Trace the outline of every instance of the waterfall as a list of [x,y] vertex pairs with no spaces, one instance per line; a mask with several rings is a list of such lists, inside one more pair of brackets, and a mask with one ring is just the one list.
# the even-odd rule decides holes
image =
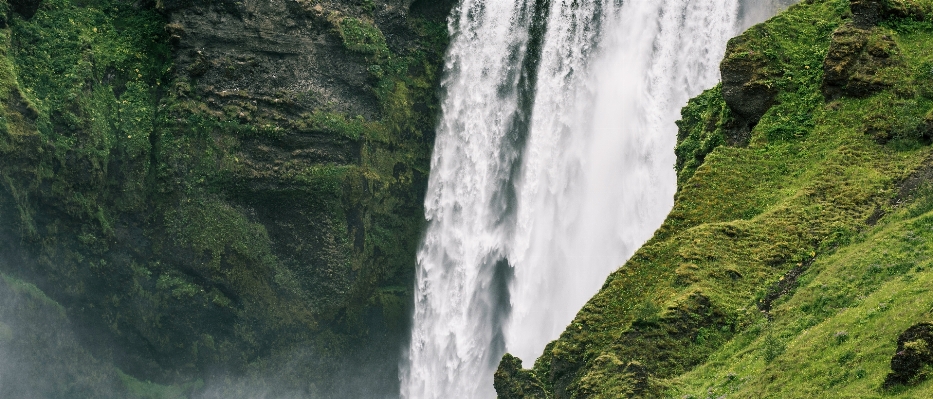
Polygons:
[[715,84],[727,40],[741,28],[772,14],[778,1],[700,0],[462,0],[448,21],[452,39],[446,62],[442,104],[425,205],[428,224],[418,256],[412,336],[407,361],[399,367],[403,398],[493,398],[492,377],[501,355],[507,351],[528,361],[535,359],[549,340],[555,340],[588,298],[595,294],[607,276],[652,235],[671,209],[677,182],[673,168],[678,112],[690,97]]
[[520,85],[534,2],[463,0],[450,19],[452,40],[445,65],[446,72],[442,87],[446,92],[442,101],[442,117],[438,125],[425,206],[428,225],[418,259],[415,293],[415,317],[408,365],[402,365],[402,396],[409,398],[469,398],[490,396],[491,371],[505,349],[500,326],[508,312],[501,306],[509,300],[502,296],[507,290],[497,273],[506,269],[507,244],[512,230],[506,214],[510,199],[505,196],[520,149],[511,133],[519,110]]

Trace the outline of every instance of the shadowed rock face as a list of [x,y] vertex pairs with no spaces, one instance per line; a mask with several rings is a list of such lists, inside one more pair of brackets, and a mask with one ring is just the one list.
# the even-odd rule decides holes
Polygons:
[[[274,252],[290,270],[292,278],[308,300],[309,313],[320,315],[323,323],[339,323],[357,316],[344,314],[346,302],[371,302],[363,296],[377,283],[376,272],[349,265],[363,254],[345,253],[340,243],[344,240],[319,204],[308,200],[313,187],[303,187],[287,177],[321,165],[360,165],[364,142],[299,124],[312,113],[327,112],[365,121],[376,121],[383,117],[383,109],[374,87],[380,82],[370,70],[378,53],[351,49],[340,31],[343,20],[355,19],[375,27],[384,38],[386,49],[394,54],[406,54],[421,46],[410,22],[410,14],[442,19],[449,13],[452,2],[422,2],[412,5],[413,0],[379,0],[370,2],[286,0],[161,1],[155,6],[167,15],[176,79],[189,85],[182,94],[220,119],[236,119],[239,123],[276,126],[281,132],[274,137],[241,138],[234,150],[241,167],[227,193],[227,201],[264,226],[270,237]],[[387,324],[404,325],[405,320],[389,320],[378,311],[360,317],[372,325],[336,328],[366,329],[374,341],[372,350],[362,350],[355,362],[364,370],[370,364],[380,364],[372,380],[394,377],[396,339],[385,331]],[[359,188],[345,188],[343,198],[333,198],[345,207],[351,247],[363,252],[364,219],[370,217],[360,202],[378,188],[364,181]],[[418,209],[422,187],[417,184],[393,189],[394,201],[410,209]],[[313,365],[300,364],[294,368],[317,372]],[[302,380],[301,372],[291,371],[291,379]],[[378,257],[381,249],[375,248],[371,256]],[[393,381],[378,381],[391,387]]]
[[778,74],[767,69],[768,63],[761,49],[755,48],[748,43],[745,36],[739,36],[730,40],[727,46],[726,56],[720,66],[722,81],[722,94],[726,103],[733,112],[738,130],[746,132],[751,130],[761,118],[774,104],[778,92],[772,83]]
[[888,387],[895,385],[908,383],[918,376],[924,367],[933,364],[933,323],[920,323],[909,328],[898,337],[897,344],[897,350],[891,361],[890,366],[892,371],[887,377],[884,385]]
[[42,0],[10,0],[9,3],[12,10],[21,15],[27,19],[32,18],[38,9],[41,4]]
[[[263,0],[68,2],[38,8],[39,2],[14,1],[3,21],[9,22],[11,40],[3,48],[22,76],[0,81],[9,94],[1,103],[7,123],[0,132],[0,276],[14,276],[35,285],[61,306],[74,330],[74,343],[100,362],[112,381],[114,365],[129,376],[166,385],[233,376],[245,389],[259,383],[255,396],[369,397],[397,391],[398,348],[405,336],[415,249],[420,226],[436,106],[436,84],[446,38],[443,21],[453,2],[398,0],[345,1]],[[35,88],[55,72],[43,60],[71,68],[67,55],[90,64],[80,92],[46,97]],[[91,54],[116,54],[106,41],[77,46],[78,31],[129,38],[118,48],[143,65],[126,68]],[[121,110],[139,110],[153,121],[142,134],[123,132]],[[95,218],[72,204],[78,200],[97,211]],[[43,177],[36,179],[36,165],[50,165]],[[138,145],[138,152],[128,156],[123,143]],[[94,117],[110,128],[87,128]],[[128,82],[136,84],[136,97],[130,98]],[[0,308],[0,323],[13,320]],[[59,139],[59,155],[49,149]],[[83,102],[90,92],[102,95]],[[140,187],[129,195],[126,186]]]
[[[309,1],[285,0],[248,0],[212,2],[171,2],[163,5],[164,11],[170,13],[168,28],[176,45],[174,55],[179,75],[191,78],[194,83],[193,92],[203,97],[209,106],[219,109],[231,104],[255,105],[260,111],[286,117],[326,106],[337,112],[373,118],[380,112],[372,91],[364,55],[351,53],[345,49],[338,35],[333,34],[335,17],[351,12],[339,2],[313,4]],[[399,23],[407,17],[407,4],[398,1],[380,2],[375,17],[387,38],[394,37],[391,28],[405,30]]]

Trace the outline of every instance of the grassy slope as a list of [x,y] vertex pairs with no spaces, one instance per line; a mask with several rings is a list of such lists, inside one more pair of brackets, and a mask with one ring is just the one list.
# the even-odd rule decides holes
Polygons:
[[[933,299],[928,288],[933,275],[930,270],[933,238],[933,220],[930,175],[926,174],[914,194],[880,206],[888,214],[873,226],[861,226],[856,234],[847,236],[832,248],[822,252],[798,281],[798,288],[777,302],[771,313],[773,321],[760,320],[745,329],[716,352],[700,367],[674,380],[669,394],[688,397],[718,397],[723,394],[738,397],[924,397],[933,387],[929,380],[912,386],[883,390],[880,385],[890,371],[889,362],[895,351],[897,336],[913,324],[933,319]],[[866,140],[864,125],[888,111],[903,120],[923,115],[902,115],[907,107],[922,111],[931,107],[929,88],[933,58],[933,24],[902,21],[884,23],[891,28],[907,65],[893,90],[863,100],[845,99],[824,107],[825,122],[817,121],[817,129],[827,126],[854,140]],[[920,159],[929,152],[924,148],[916,149],[909,139],[896,141],[874,151]],[[914,107],[909,101],[919,102],[922,106]],[[847,129],[846,122],[856,124]]]
[[[807,271],[799,278],[796,289],[779,299],[771,311],[771,322],[763,318],[741,331],[698,368],[674,380],[668,394],[687,397],[718,397],[724,394],[737,397],[923,397],[932,388],[929,381],[913,386],[882,390],[881,383],[890,371],[889,362],[895,350],[897,336],[913,324],[933,319],[933,297],[929,293],[933,222],[930,173],[920,173],[920,188],[879,206],[887,214],[875,226],[858,226],[855,234],[845,234],[831,246],[820,252]],[[883,24],[894,32],[884,30],[895,38],[906,66],[892,73],[897,82],[892,89],[867,99],[844,99],[824,106],[815,121],[814,133],[825,131],[852,141],[866,141],[865,128],[886,112],[897,116],[894,123],[918,119],[932,106],[929,93],[933,44],[933,26],[928,22],[890,21]],[[890,157],[914,158],[905,166],[929,156],[927,148],[917,148],[910,137],[912,125],[900,133],[897,125],[886,128],[899,136],[883,147],[870,142],[865,149]],[[766,120],[759,129],[770,127]],[[899,181],[896,173],[888,175]]]
[[[807,1],[744,34],[745,41],[729,57],[759,57],[765,62],[767,84],[779,89],[777,101],[753,131],[747,148],[720,146],[729,119],[717,87],[689,103],[683,119],[702,125],[692,133],[689,149],[679,149],[678,155],[694,150],[702,162],[692,175],[681,172],[682,185],[672,212],[658,233],[620,269],[611,275],[558,340],[549,345],[531,372],[556,397],[616,397],[639,392],[650,395],[712,397],[736,391],[735,397],[810,397],[817,395],[877,396],[900,332],[916,322],[929,320],[932,301],[924,286],[933,276],[928,267],[932,218],[928,198],[918,194],[898,199],[898,185],[932,156],[922,139],[923,117],[933,105],[928,87],[933,50],[933,25],[927,22],[891,22],[879,32],[892,36],[899,45],[902,64],[883,71],[896,85],[866,98],[825,101],[821,93],[822,65],[833,31],[849,17],[848,0]],[[896,395],[911,397],[931,386],[896,389]],[[883,145],[871,133],[878,125],[892,137]],[[875,227],[865,222],[879,209],[887,213]],[[758,309],[777,297],[769,316]],[[638,370],[646,370],[651,377],[645,382]],[[797,289],[790,283],[801,272]]]
[[674,381],[670,395],[704,398],[727,394],[732,397],[830,397],[834,398],[905,397],[923,397],[933,389],[933,380],[914,386],[883,391],[879,387],[890,369],[888,365],[896,347],[895,340],[900,333],[915,323],[933,318],[933,295],[929,294],[933,276],[931,260],[933,237],[933,216],[929,196],[923,203],[912,205],[887,217],[885,221],[853,238],[850,244],[816,261],[801,278],[795,294],[772,309],[773,323],[762,320],[746,329],[710,357],[703,365]]

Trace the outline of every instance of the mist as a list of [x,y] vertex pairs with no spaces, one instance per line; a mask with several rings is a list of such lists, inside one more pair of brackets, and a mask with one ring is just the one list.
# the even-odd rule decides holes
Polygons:
[[[88,347],[89,341],[102,339],[101,335],[94,335],[72,322],[64,307],[49,297],[33,284],[0,273],[0,397],[29,399],[60,398],[124,398],[261,399],[268,398],[285,399],[341,397],[367,399],[398,398],[398,382],[393,372],[398,358],[385,354],[396,348],[361,348],[352,356],[336,360],[310,347],[293,347],[251,362],[247,370],[233,371],[220,369],[209,371],[201,378],[194,376],[179,376],[187,381],[172,384],[159,384],[148,381],[146,376],[131,376],[120,370],[115,360],[120,357],[115,345],[97,342]],[[314,370],[320,370],[322,366],[332,370],[332,384],[317,387],[309,377]],[[108,352],[92,352],[89,347],[108,347]],[[6,270],[17,270],[7,264],[0,265]]]

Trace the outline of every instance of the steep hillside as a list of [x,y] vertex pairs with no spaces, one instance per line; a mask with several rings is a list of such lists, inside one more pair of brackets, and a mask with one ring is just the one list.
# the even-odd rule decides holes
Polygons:
[[448,36],[444,22],[452,1],[402,0],[317,1],[296,0],[192,1],[162,0],[0,0],[0,295],[10,299],[0,302],[0,397],[144,397],[192,394],[222,397],[268,394],[278,397],[314,395],[360,397],[396,393],[399,345],[405,337],[415,250],[423,218],[422,206],[437,108],[437,78]]
[[610,277],[558,339],[550,344],[530,369],[522,369],[521,360],[506,354],[495,377],[500,398],[743,397],[923,397],[931,391],[933,328],[933,296],[929,292],[933,271],[933,158],[929,144],[933,134],[933,2],[923,0],[807,0],[730,41],[722,67],[722,84],[693,99],[683,110],[677,151],[680,186],[673,211],[652,239]]

